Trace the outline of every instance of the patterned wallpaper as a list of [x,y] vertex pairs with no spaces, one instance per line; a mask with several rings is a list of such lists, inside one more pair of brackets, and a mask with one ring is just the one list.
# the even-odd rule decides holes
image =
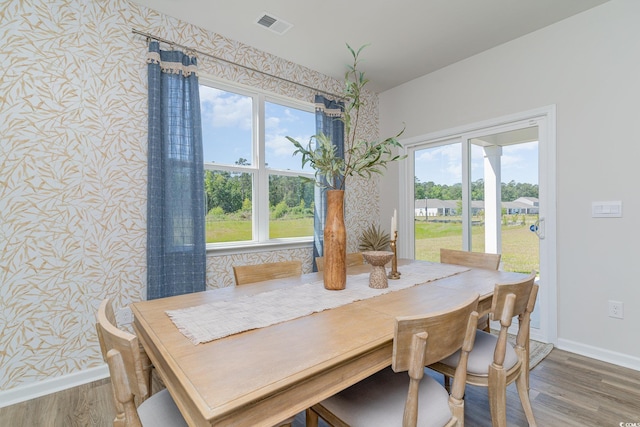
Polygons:
[[[130,32],[134,28],[278,75],[333,92],[341,91],[341,82],[237,42],[123,0],[5,0],[0,3],[0,38],[3,47],[0,62],[0,121],[2,128],[0,149],[0,390],[12,389],[102,365],[94,329],[94,316],[101,299],[111,296],[117,309],[143,298],[146,281],[146,90],[145,39]],[[349,252],[357,250],[357,235],[373,221],[378,221],[378,181],[374,179],[348,186],[346,202]],[[208,257],[208,287],[233,286],[231,265],[300,258],[310,270],[311,250],[303,249]],[[218,63],[205,57],[200,59],[200,72],[311,102],[313,94],[305,89]],[[369,105],[362,137],[377,136],[377,97],[368,93]]]

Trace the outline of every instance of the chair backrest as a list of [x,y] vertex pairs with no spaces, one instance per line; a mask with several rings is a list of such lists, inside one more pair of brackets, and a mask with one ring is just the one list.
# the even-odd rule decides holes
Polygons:
[[[361,252],[357,252],[353,253],[346,253],[346,267],[361,265],[365,264],[364,263],[364,258]],[[323,271],[323,257],[316,257],[316,263],[318,271]]]
[[475,268],[480,268],[494,270],[498,270],[500,262],[501,256],[500,254],[494,254],[475,252],[456,250],[441,248],[440,251],[440,262],[442,263],[460,265]]
[[266,263],[253,265],[235,266],[233,268],[236,285],[241,285],[263,281],[275,279],[299,276],[302,274],[302,265],[301,261],[284,261],[282,262]]
[[392,367],[395,372],[408,371],[410,378],[410,385],[404,412],[403,426],[415,426],[417,421],[418,406],[418,384],[424,374],[424,367],[440,360],[461,349],[461,357],[455,373],[449,401],[449,405],[455,417],[459,420],[464,420],[464,409],[463,400],[466,380],[468,355],[473,347],[478,316],[476,311],[479,298],[476,294],[454,309],[430,315],[407,316],[396,318],[394,336],[392,360]]
[[113,425],[141,425],[136,407],[149,396],[149,385],[146,380],[144,363],[137,336],[116,328],[114,310],[109,299],[104,299],[98,310],[96,328],[104,360],[108,363],[117,415]]
[[495,352],[494,353],[494,362],[501,366],[504,360],[507,342],[507,333],[508,329],[511,325],[513,317],[518,315],[518,333],[516,339],[516,353],[521,353],[517,350],[522,350],[527,345],[529,338],[530,315],[534,309],[539,286],[535,284],[536,272],[534,271],[523,280],[507,283],[495,284],[491,308],[489,314],[491,320],[499,320],[501,325]]

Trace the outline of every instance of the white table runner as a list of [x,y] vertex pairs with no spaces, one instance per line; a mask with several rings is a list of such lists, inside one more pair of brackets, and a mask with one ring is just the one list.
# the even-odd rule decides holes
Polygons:
[[457,274],[468,270],[468,267],[425,262],[400,266],[399,270],[402,274],[399,280],[389,280],[389,287],[385,289],[374,289],[369,287],[369,272],[347,277],[346,290],[332,291],[324,289],[322,280],[304,284],[241,297],[231,300],[223,300],[184,309],[165,311],[181,332],[195,344],[203,343],[244,331],[260,328],[362,300]]

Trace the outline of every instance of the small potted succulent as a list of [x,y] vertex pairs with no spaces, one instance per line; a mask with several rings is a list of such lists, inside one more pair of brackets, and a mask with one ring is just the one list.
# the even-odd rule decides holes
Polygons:
[[390,243],[390,235],[382,230],[381,230],[379,226],[372,224],[363,232],[360,238],[359,243],[359,251],[384,251],[388,250]]

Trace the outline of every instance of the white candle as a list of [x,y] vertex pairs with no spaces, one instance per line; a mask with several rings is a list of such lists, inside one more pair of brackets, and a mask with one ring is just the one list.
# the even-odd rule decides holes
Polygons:
[[395,239],[395,237],[396,231],[398,231],[398,213],[394,208],[393,213],[393,233]]
[[398,210],[394,209],[394,214],[392,218],[391,234],[391,238],[394,239],[395,238],[395,234],[397,230],[397,211]]

